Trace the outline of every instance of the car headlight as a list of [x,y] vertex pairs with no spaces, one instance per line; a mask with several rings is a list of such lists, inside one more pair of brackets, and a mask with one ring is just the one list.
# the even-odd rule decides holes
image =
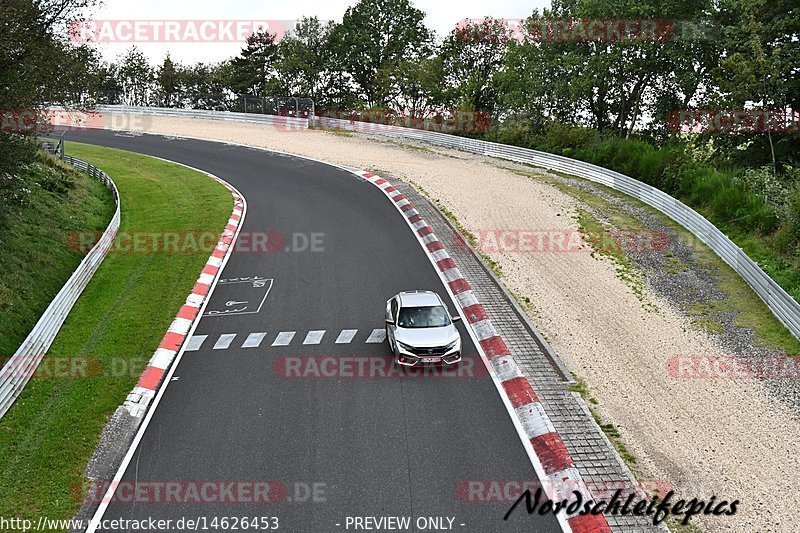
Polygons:
[[413,348],[409,345],[406,344],[399,341],[397,341],[397,344],[400,349],[406,352],[409,352],[410,355],[413,355],[413,351],[412,353]]
[[460,338],[458,338],[446,346],[446,351],[448,352],[452,350],[460,350]]

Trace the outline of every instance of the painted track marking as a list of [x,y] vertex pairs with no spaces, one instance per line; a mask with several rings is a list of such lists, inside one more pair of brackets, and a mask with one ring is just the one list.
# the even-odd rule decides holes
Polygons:
[[214,350],[227,349],[230,345],[236,336],[236,334],[222,334],[219,338],[213,347]]
[[303,342],[304,345],[318,345],[321,341],[326,331],[327,330],[313,330],[309,331]]
[[199,350],[206,339],[208,335],[195,335],[190,338],[188,342],[185,351],[195,351]]
[[384,328],[375,328],[372,332],[365,343],[381,343],[385,340],[386,336],[386,332]]
[[246,339],[241,348],[255,348],[259,347],[263,340],[266,335],[266,332],[254,332],[249,335]]
[[296,331],[288,331],[284,332],[280,332],[271,346],[286,346],[290,344],[295,335]]
[[354,338],[358,331],[357,329],[346,329],[341,331],[334,344],[349,344]]

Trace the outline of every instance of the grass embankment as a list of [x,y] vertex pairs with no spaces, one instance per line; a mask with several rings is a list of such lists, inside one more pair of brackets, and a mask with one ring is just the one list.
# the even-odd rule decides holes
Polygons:
[[0,359],[4,360],[12,355],[28,334],[50,302],[82,260],[84,254],[72,251],[66,246],[68,235],[80,231],[104,231],[113,215],[115,208],[111,192],[100,182],[43,153],[38,153],[34,162],[23,173],[22,179],[28,192],[22,191],[26,198],[21,205],[5,205],[0,238]]
[[[47,356],[89,358],[89,377],[65,378],[34,377],[0,424],[0,516],[31,518],[72,518],[81,503],[76,491],[83,481],[83,470],[98,441],[105,423],[133,386],[195,282],[211,250],[207,249],[186,253],[124,253],[111,251],[71,312]],[[122,207],[121,233],[208,232],[220,234],[232,209],[231,193],[205,175],[177,165],[123,151],[70,143],[66,153],[94,163],[112,176],[120,192]],[[68,232],[89,226],[64,225],[45,248],[32,249],[33,242],[17,241],[14,261],[24,261],[27,256],[47,255],[66,247]],[[15,280],[21,287],[36,286],[50,267],[43,263],[29,267],[27,278],[20,273]],[[67,205],[53,205],[39,216],[58,226]],[[102,212],[93,217],[107,222],[110,208],[105,200]],[[11,313],[8,308],[0,310],[3,324]],[[27,306],[30,299],[24,295],[21,299]],[[49,282],[52,288],[60,284],[57,280]]]

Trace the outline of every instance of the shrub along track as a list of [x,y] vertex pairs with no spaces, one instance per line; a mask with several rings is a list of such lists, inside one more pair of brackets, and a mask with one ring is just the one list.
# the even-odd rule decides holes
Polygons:
[[[83,472],[109,416],[124,401],[195,282],[217,240],[213,238],[208,249],[190,249],[183,253],[130,251],[130,244],[111,250],[71,312],[44,361],[45,369],[49,361],[75,361],[78,371],[65,373],[58,377],[34,377],[0,424],[0,516],[36,519],[41,515],[53,519],[71,519],[82,503]],[[196,232],[219,236],[231,212],[231,193],[205,175],[174,164],[118,150],[68,143],[66,153],[93,163],[112,176],[120,191],[122,215],[120,234],[124,238],[135,233]],[[68,230],[62,236],[36,252],[61,255],[67,247]],[[48,214],[39,212],[37,221],[47,225]],[[69,230],[84,230],[88,227],[65,227]]]

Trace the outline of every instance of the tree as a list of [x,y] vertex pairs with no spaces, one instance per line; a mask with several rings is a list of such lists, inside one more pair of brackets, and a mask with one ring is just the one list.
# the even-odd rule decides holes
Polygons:
[[[792,0],[727,0],[721,3],[720,19],[726,25],[723,37],[725,52],[719,63],[714,82],[719,91],[712,98],[715,105],[721,108],[742,109],[746,107],[783,112],[800,109],[800,82],[798,72],[800,61],[800,10]],[[742,163],[758,166],[770,163],[775,175],[783,162],[795,166],[800,162],[800,133],[794,132],[765,131],[756,135],[729,135],[717,144],[725,153]]]
[[181,70],[180,75],[180,82],[183,89],[183,104],[195,109],[229,110],[231,103],[232,95],[227,88],[229,76],[229,62],[214,64],[207,64],[199,63]]
[[343,70],[353,82],[356,96],[370,107],[385,105],[386,90],[378,84],[380,71],[396,67],[401,61],[416,61],[431,54],[433,34],[424,24],[425,13],[412,6],[408,0],[360,0],[357,4],[347,9],[341,24],[335,27],[332,40],[333,51]]
[[482,111],[488,114],[493,114],[496,102],[495,87],[493,81],[495,75],[502,64],[512,36],[510,30],[504,21],[488,17],[480,21],[469,21],[453,30],[444,40],[440,53],[445,81],[446,100],[450,107],[461,110]]
[[151,86],[154,77],[152,69],[147,59],[144,55],[136,46],[132,46],[121,58],[119,64],[118,76],[123,89],[125,103],[129,105],[148,105]]
[[[711,0],[678,0],[666,4],[653,0],[631,3],[624,0],[554,0],[552,9],[534,13],[526,22],[524,43],[511,47],[500,84],[507,90],[504,102],[510,112],[538,100],[543,114],[561,121],[585,125],[627,137],[642,120],[660,120],[669,111],[663,104],[675,107],[692,101],[710,78],[712,61],[719,58],[719,47],[713,40],[691,40],[680,34],[671,34],[669,26],[647,28],[644,24],[659,20],[701,20],[714,11]],[[605,25],[611,21],[642,21],[642,26],[631,36],[616,37]],[[589,21],[602,23],[600,35],[588,34],[587,29]]]
[[123,89],[122,83],[119,74],[119,66],[115,63],[102,63],[98,69],[98,82],[97,101],[103,104],[114,105],[122,103]]
[[176,66],[168,53],[157,73],[156,78],[162,99],[161,104],[167,107],[172,107],[176,105],[180,90],[180,65]]
[[[0,4],[0,26],[2,33],[0,40],[0,111],[3,115],[3,127],[0,131],[0,225],[12,206],[27,195],[22,194],[25,185],[19,177],[21,168],[35,157],[33,139],[25,129],[15,122],[14,113],[41,113],[48,104],[59,104],[71,107],[82,106],[90,103],[83,98],[97,78],[97,56],[85,47],[77,47],[67,39],[67,29],[71,22],[78,20],[83,13],[95,4],[95,0],[3,0]],[[74,68],[81,62],[85,62],[80,69]]]
[[277,58],[278,46],[275,42],[276,35],[261,30],[247,38],[246,44],[239,55],[231,61],[231,87],[234,92],[254,96],[263,96],[268,95],[277,87],[274,75],[274,64]]
[[311,98],[324,107],[332,98],[337,83],[336,68],[330,52],[333,23],[322,23],[315,17],[302,19],[293,30],[280,41],[278,48],[278,60],[276,64],[277,77],[281,93],[288,96],[305,97]]
[[[42,104],[45,99],[68,105],[73,103],[70,99],[76,87],[65,87],[58,75],[63,56],[74,51],[74,45],[66,39],[66,31],[70,24],[80,19],[82,13],[94,5],[96,0],[4,0],[0,5],[0,25],[3,29],[3,36],[0,40],[0,109],[13,109],[28,108]],[[71,77],[70,82],[81,81],[80,78]],[[86,56],[87,60],[97,58]]]
[[377,79],[378,85],[381,89],[381,98],[392,113],[409,118],[413,123],[435,115],[444,101],[442,88],[444,83],[444,73],[440,58],[422,58],[415,61],[402,61],[380,70]]

